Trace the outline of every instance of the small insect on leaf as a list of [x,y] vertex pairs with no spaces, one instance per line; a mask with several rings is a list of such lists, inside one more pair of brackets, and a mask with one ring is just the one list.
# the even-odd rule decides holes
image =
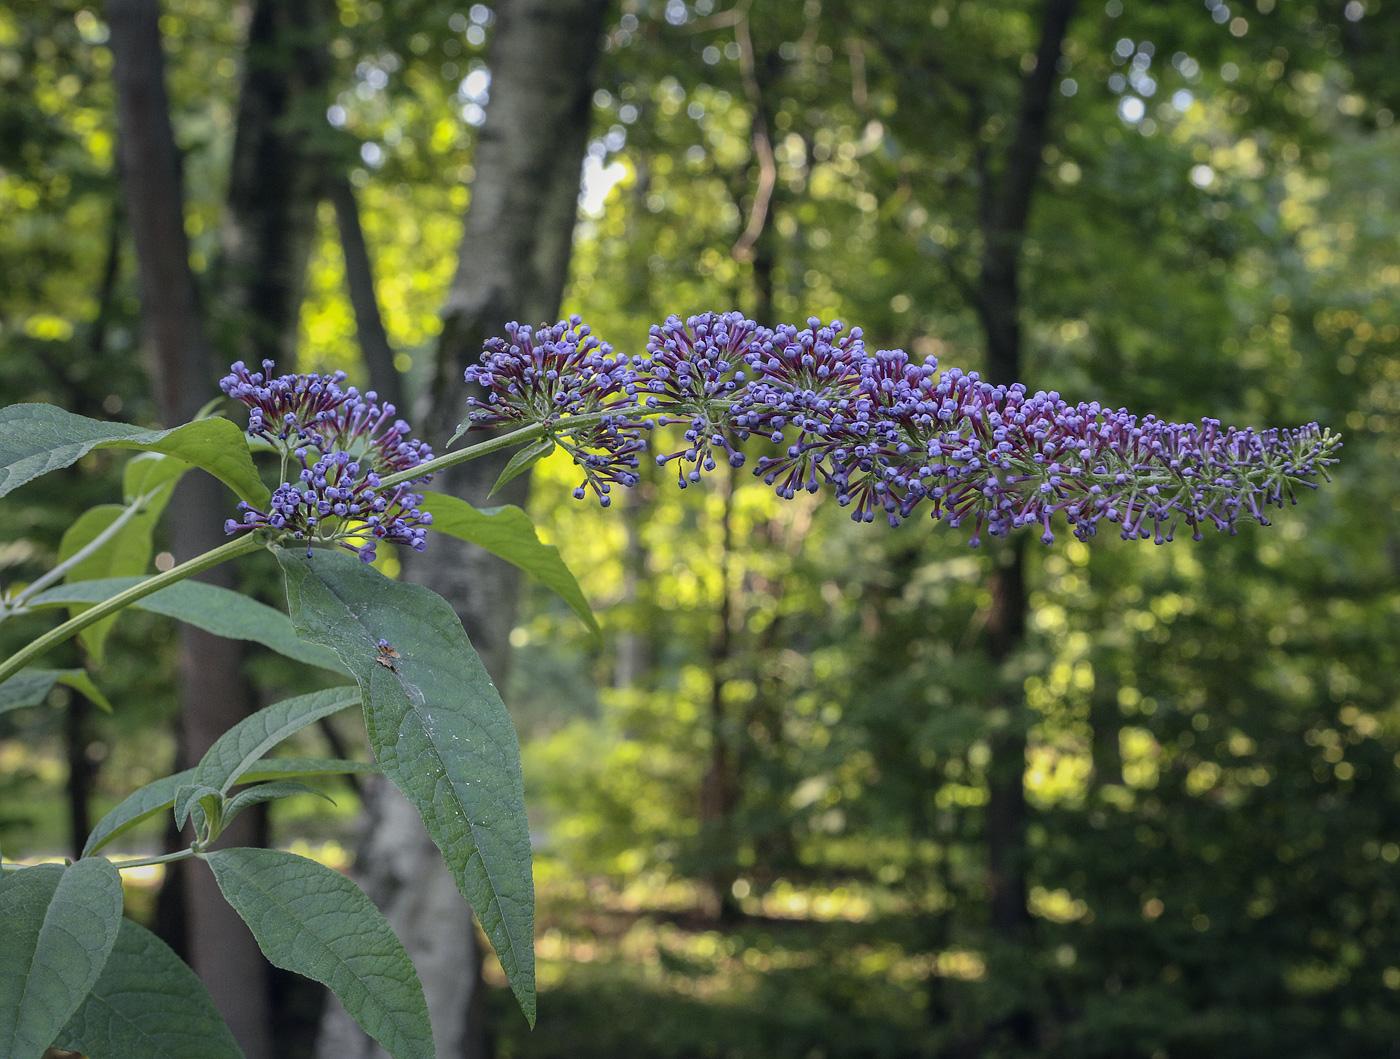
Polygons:
[[401,658],[399,652],[384,639],[380,639],[377,646],[378,653],[375,660],[379,664],[384,666],[392,671],[397,672],[395,661]]

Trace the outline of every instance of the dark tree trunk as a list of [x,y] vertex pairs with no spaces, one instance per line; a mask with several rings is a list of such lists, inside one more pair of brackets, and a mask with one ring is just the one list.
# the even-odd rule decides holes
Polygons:
[[329,133],[325,118],[329,59],[325,53],[322,0],[258,0],[251,17],[238,110],[218,280],[220,317],[230,332],[228,349],[245,361],[276,360],[285,371],[293,368],[306,264],[314,234],[323,167],[318,145],[324,145]]
[[[124,196],[139,269],[143,334],[162,422],[171,425],[192,418],[214,390],[211,362],[184,226],[181,166],[169,118],[157,0],[110,0],[107,11],[114,61]],[[265,965],[248,930],[217,893],[210,873],[194,869],[172,890],[186,893],[189,939],[175,939],[203,978],[248,1059],[265,1059],[273,1054],[267,1032]],[[183,625],[180,644],[181,755],[185,762],[197,760],[216,737],[247,714],[251,704],[238,644]],[[183,481],[171,502],[172,551],[180,561],[223,543],[221,524],[228,507],[223,486],[207,474],[190,474]],[[201,576],[209,582],[229,587],[233,571],[224,565]],[[237,822],[229,840],[246,842],[256,836],[240,834]]]
[[394,404],[401,414],[406,413],[402,380],[394,362],[394,354],[384,326],[376,295],[372,263],[362,227],[358,202],[349,179],[343,172],[327,179],[326,191],[334,207],[345,264],[347,293],[356,319],[358,339],[372,387],[383,401]]
[[[495,7],[497,22],[488,57],[492,77],[490,101],[476,147],[474,179],[458,267],[448,296],[426,409],[419,420],[428,439],[440,447],[465,415],[463,372],[477,357],[486,339],[501,334],[511,319],[534,324],[556,317],[568,270],[582,165],[589,134],[594,71],[607,0],[504,0]],[[381,907],[410,952],[423,980],[440,1056],[478,1058],[490,1050],[480,1009],[478,948],[471,914],[413,813],[391,785],[379,784],[367,807],[367,829],[357,859],[356,877]],[[519,584],[516,570],[470,545],[437,536],[422,559],[404,552],[404,579],[428,585],[451,602],[495,683],[504,685]],[[320,1059],[366,1059],[385,1055],[332,1000],[318,1045]],[[436,479],[432,487],[482,505],[510,454],[465,463]],[[520,476],[490,502],[521,503],[527,494],[528,476]]]
[[[1077,0],[1046,0],[1035,67],[1023,80],[1019,117],[998,178],[984,170],[981,176],[989,193],[982,223],[983,246],[976,304],[986,337],[988,380],[999,385],[1022,380],[1019,271],[1034,191],[1041,174],[1043,149],[1047,140],[1056,67]],[[987,875],[993,930],[1012,952],[1026,943],[1031,922],[1027,902],[1027,809],[1024,790],[1027,718],[1020,690],[1000,686],[987,704],[1001,719],[991,742],[987,773],[989,796],[986,814]],[[990,582],[992,601],[986,628],[987,650],[999,668],[1016,649],[1024,636],[1026,613],[1024,542],[1018,535],[993,551],[995,565]],[[1030,1007],[1018,1005],[1006,1023],[1017,1043],[1029,1047],[1037,1035]]]

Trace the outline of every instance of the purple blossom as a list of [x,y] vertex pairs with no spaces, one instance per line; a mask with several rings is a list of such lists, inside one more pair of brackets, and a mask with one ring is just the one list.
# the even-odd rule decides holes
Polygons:
[[[1094,536],[1101,521],[1117,524],[1124,539],[1148,538],[1164,544],[1184,525],[1198,540],[1205,525],[1234,533],[1241,517],[1268,525],[1267,512],[1326,478],[1341,440],[1316,425],[1259,431],[1224,427],[1215,419],[1182,425],[1089,403],[1071,404],[1052,391],[1029,394],[1023,385],[993,386],[955,368],[940,371],[935,359],[915,364],[903,350],[866,351],[860,329],[811,319],[803,331],[786,324],[770,332],[735,313],[708,313],[682,320],[674,316],[651,330],[645,357],[608,359],[605,369],[574,370],[566,385],[556,363],[573,363],[575,335],[588,335],[577,317],[548,331],[543,355],[525,327],[510,331],[516,343],[488,345],[482,366],[467,373],[490,391],[470,425],[545,423],[553,432],[575,415],[605,424],[599,435],[573,453],[590,479],[635,482],[635,451],[616,442],[651,424],[684,426],[682,447],[657,457],[660,465],[679,460],[681,488],[716,466],[713,449],[723,448],[732,467],[745,462],[739,445],[753,433],[780,447],[777,455],[760,456],[755,471],[784,498],[828,486],[857,521],[872,521],[879,512],[894,526],[923,507],[953,527],[972,525],[971,543],[1034,525],[1047,545],[1053,540],[1052,520],[1062,514],[1080,540]],[[616,452],[633,458],[623,469],[614,463]],[[549,395],[549,402],[532,396],[527,383]],[[569,415],[553,412],[562,402]]]
[[273,375],[273,362],[264,360],[262,373],[250,373],[242,362],[235,363],[220,384],[225,393],[250,407],[248,434],[266,439],[282,457],[282,483],[273,491],[267,512],[241,502],[242,521],[230,519],[224,524],[227,534],[262,525],[309,542],[334,542],[357,553],[364,562],[374,561],[378,540],[405,544],[421,552],[433,516],[421,510],[422,495],[412,491],[430,475],[385,489],[380,477],[414,468],[432,457],[430,446],[411,437],[409,424],[395,418],[393,404],[379,405],[373,390],[362,395],[353,387],[342,389],[345,373]]
[[[717,465],[711,450],[722,447],[732,468],[742,466],[746,458],[735,445],[749,434],[730,413],[728,403],[741,391],[747,378],[740,368],[747,357],[758,353],[773,334],[735,312],[720,314],[710,312],[682,320],[673,314],[661,325],[651,327],[646,348],[647,357],[637,360],[638,385],[647,395],[642,405],[646,412],[658,412],[659,425],[685,425],[682,448],[655,458],[660,467],[678,459],[678,485],[682,488],[701,479],[701,470],[714,470]],[[683,468],[686,463],[693,465],[687,473]]]
[[[637,409],[637,373],[625,355],[615,355],[611,346],[598,340],[577,316],[535,330],[513,322],[505,327],[510,340],[489,339],[478,364],[466,369],[466,381],[483,387],[486,398],[468,397],[468,429],[546,425],[548,436],[572,455],[584,472],[585,481],[574,492],[580,500],[590,488],[607,507],[612,484],[633,485],[638,481],[639,454],[647,448],[642,432],[651,425],[626,414]],[[585,427],[573,421],[590,416]]]

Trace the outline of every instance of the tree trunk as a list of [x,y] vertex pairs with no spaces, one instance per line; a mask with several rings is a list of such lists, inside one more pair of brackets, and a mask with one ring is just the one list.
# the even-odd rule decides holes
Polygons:
[[[997,385],[1022,381],[1019,268],[1034,191],[1041,172],[1043,151],[1047,138],[1056,67],[1077,0],[1046,0],[1035,67],[1023,80],[1020,111],[1014,135],[983,219],[983,247],[976,305],[986,335],[988,380]],[[1031,921],[1027,903],[1027,810],[1024,787],[1028,719],[1020,690],[1000,686],[987,705],[1001,717],[991,741],[987,773],[989,796],[986,814],[987,872],[992,928],[1011,954],[1026,943]],[[1024,541],[1019,535],[993,550],[995,565],[990,581],[992,601],[985,634],[988,652],[999,667],[1014,653],[1024,636],[1026,617]],[[1006,1024],[1017,1044],[1030,1047],[1037,1036],[1034,1017],[1028,1005],[1015,1004]],[[991,174],[982,172],[984,186],[991,188]]]
[[393,404],[403,415],[406,411],[402,379],[394,363],[394,353],[386,333],[376,295],[372,263],[362,227],[358,202],[351,182],[344,173],[337,173],[327,179],[326,192],[334,206],[345,265],[346,289],[356,319],[358,339],[372,388],[377,392],[381,401]]
[[[191,419],[214,389],[211,361],[185,234],[181,166],[170,122],[156,0],[110,0],[107,11],[114,62],[124,195],[139,268],[143,337],[162,422],[171,425]],[[218,893],[208,870],[187,870],[182,887],[188,901],[189,939],[174,939],[187,951],[248,1059],[265,1059],[273,1054],[268,1034],[264,963],[250,933]],[[183,625],[180,634],[181,757],[187,762],[197,760],[215,737],[248,714],[252,699],[243,676],[240,645]],[[186,475],[170,504],[172,551],[179,561],[223,543],[221,524],[229,507],[223,486],[209,475]],[[224,565],[200,577],[228,588],[233,571]],[[239,832],[253,824],[238,822],[229,831],[231,842],[250,839]]]
[[[465,415],[463,370],[476,359],[486,338],[502,334],[505,323],[516,319],[533,324],[556,317],[567,275],[583,159],[588,140],[593,76],[607,0],[504,0],[496,6],[497,22],[487,59],[492,72],[491,99],[477,142],[474,179],[458,267],[448,296],[425,415],[419,416],[428,439],[439,447]],[[367,807],[367,829],[357,858],[356,877],[371,895],[390,899],[384,911],[419,968],[433,1019],[439,1057],[479,1057],[488,1050],[477,985],[480,965],[472,916],[414,815],[391,784],[379,784]],[[429,585],[452,604],[494,682],[504,685],[518,592],[518,571],[480,550],[449,538],[436,537],[423,557],[403,552],[405,580]],[[385,1055],[332,1000],[316,1050],[321,1059],[366,1059]],[[510,453],[462,464],[437,478],[433,487],[482,505]],[[523,474],[493,499],[491,503],[522,503],[529,487]]]
[[238,358],[253,363],[269,358],[293,370],[307,259],[314,236],[323,165],[317,153],[318,140],[324,142],[329,131],[325,120],[328,68],[320,0],[259,0],[253,11],[246,48],[217,281],[222,322],[230,333],[222,344]]

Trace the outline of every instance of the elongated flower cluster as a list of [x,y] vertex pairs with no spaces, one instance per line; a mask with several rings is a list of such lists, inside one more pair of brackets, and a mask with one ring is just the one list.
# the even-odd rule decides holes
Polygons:
[[639,454],[647,447],[641,429],[626,413],[636,410],[638,373],[625,355],[614,355],[612,347],[595,338],[577,315],[550,327],[542,325],[537,331],[516,323],[507,324],[508,340],[496,338],[487,342],[479,364],[466,369],[466,381],[483,387],[485,399],[469,396],[468,429],[482,429],[533,423],[551,423],[554,440],[571,454],[586,476],[574,495],[581,499],[590,488],[606,507],[613,483],[630,486],[638,482]]
[[273,491],[267,512],[240,502],[241,521],[226,520],[225,532],[265,526],[309,542],[334,542],[357,553],[364,562],[374,561],[378,541],[405,544],[421,552],[433,517],[420,509],[422,495],[412,491],[430,475],[385,489],[380,477],[412,469],[432,457],[430,446],[411,437],[409,424],[396,418],[393,404],[378,405],[376,393],[341,387],[346,375],[296,374],[273,376],[274,362],[263,361],[263,371],[251,373],[238,361],[220,384],[225,393],[250,407],[248,435],[264,438],[282,456],[282,483]]
[[784,498],[829,487],[857,521],[873,521],[878,513],[894,526],[923,507],[952,526],[971,525],[971,542],[1036,526],[1044,543],[1053,541],[1052,519],[1062,514],[1079,539],[1091,538],[1104,520],[1120,527],[1121,536],[1167,542],[1184,525],[1198,540],[1205,526],[1234,533],[1241,517],[1268,525],[1267,509],[1296,502],[1298,488],[1314,488],[1335,458],[1341,440],[1316,425],[1259,431],[1224,427],[1215,419],[1182,425],[1089,403],[1070,404],[1055,392],[1029,393],[1023,385],[994,386],[956,368],[940,371],[934,358],[918,364],[900,349],[867,352],[860,329],[811,319],[806,327],[764,328],[736,313],[705,314],[652,327],[645,355],[630,361],[594,339],[577,317],[538,332],[512,325],[510,343],[494,342],[466,377],[487,390],[476,402],[468,427],[540,425],[569,449],[605,505],[609,483],[633,484],[646,429],[683,425],[683,445],[656,458],[661,465],[678,460],[682,488],[716,467],[716,449],[736,468],[746,461],[741,447],[752,434],[779,448],[758,458],[755,471]]

